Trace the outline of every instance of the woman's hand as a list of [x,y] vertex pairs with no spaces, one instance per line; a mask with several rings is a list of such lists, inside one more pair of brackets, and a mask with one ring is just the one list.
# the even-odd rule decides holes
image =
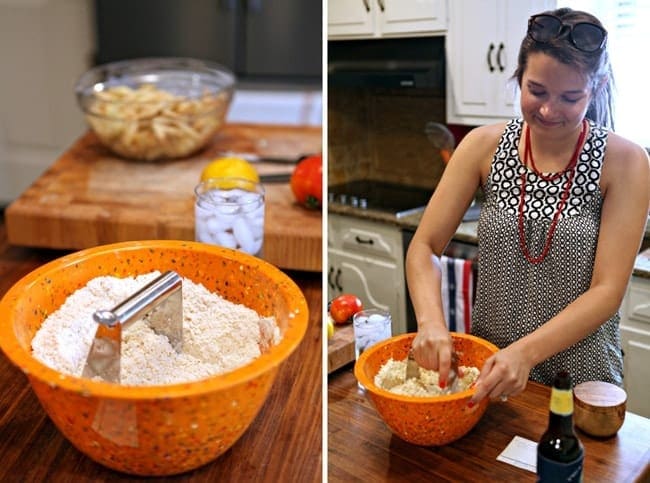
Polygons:
[[486,360],[481,371],[481,373],[475,385],[476,391],[469,404],[471,406],[479,402],[486,396],[492,399],[498,399],[505,400],[507,397],[519,394],[525,389],[531,368],[531,364],[525,354],[517,348],[515,343],[498,352]]
[[418,332],[412,343],[413,352],[416,361],[422,368],[439,371],[439,384],[442,389],[446,386],[451,363],[451,357],[453,346],[451,337],[447,329],[440,324],[429,323],[420,325]]

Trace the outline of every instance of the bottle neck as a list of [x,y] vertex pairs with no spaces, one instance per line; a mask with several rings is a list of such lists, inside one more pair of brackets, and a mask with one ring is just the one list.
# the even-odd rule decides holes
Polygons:
[[574,425],[572,415],[560,415],[550,412],[549,415],[549,425],[548,427],[563,434],[574,434]]
[[573,433],[573,396],[572,389],[561,389],[553,386],[551,394],[549,417],[549,428],[556,428],[566,434]]

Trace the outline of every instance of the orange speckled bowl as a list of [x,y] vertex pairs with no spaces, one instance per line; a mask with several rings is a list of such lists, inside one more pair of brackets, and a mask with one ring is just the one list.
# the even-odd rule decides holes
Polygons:
[[[467,404],[474,392],[474,388],[456,394],[434,397],[413,397],[394,394],[375,385],[374,378],[378,371],[389,359],[402,360],[406,358],[415,334],[409,333],[396,336],[379,343],[364,351],[360,356],[354,367],[354,372],[357,379],[368,391],[378,413],[393,433],[405,441],[422,446],[438,446],[450,443],[464,436],[477,424],[487,408],[489,402],[488,397],[470,409]],[[480,338],[470,335],[451,332],[452,339],[459,358],[459,365],[481,367],[486,359],[499,350],[496,346]]]
[[[293,281],[272,265],[241,252],[194,242],[176,241],[140,241],[101,246],[73,253],[39,267],[16,283],[0,302],[0,347],[9,359],[25,373],[46,412],[67,439],[90,458],[112,469],[137,475],[168,475],[188,471],[215,459],[233,445],[249,426],[262,406],[274,381],[280,364],[292,353],[304,336],[308,321],[308,308],[303,294]],[[31,340],[47,315],[57,309],[72,292],[85,286],[90,279],[103,275],[128,276],[154,271],[173,270],[233,302],[243,304],[264,315],[273,315],[281,329],[282,341],[247,365],[228,373],[185,384],[130,387],[64,375],[42,364],[31,356]]]

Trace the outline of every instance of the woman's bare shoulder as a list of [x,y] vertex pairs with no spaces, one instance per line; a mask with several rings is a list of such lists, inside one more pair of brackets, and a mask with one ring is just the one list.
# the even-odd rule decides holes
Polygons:
[[642,173],[646,174],[650,168],[650,163],[646,149],[634,142],[613,132],[608,132],[604,169],[618,173],[618,174],[629,173],[630,175]]
[[478,127],[473,129],[465,136],[454,154],[457,159],[465,160],[463,162],[469,163],[477,167],[480,172],[480,178],[484,181],[489,171],[492,160],[500,139],[505,129],[506,123],[498,123]]
[[646,149],[635,143],[613,132],[609,132],[607,142],[601,178],[601,186],[606,194],[612,189],[616,192],[624,194],[624,198],[629,200],[633,199],[634,194],[647,198],[650,194],[650,161]]
[[484,142],[490,140],[494,140],[498,142],[499,139],[505,130],[506,124],[505,122],[496,123],[480,126],[473,129],[468,133],[466,137],[478,142]]

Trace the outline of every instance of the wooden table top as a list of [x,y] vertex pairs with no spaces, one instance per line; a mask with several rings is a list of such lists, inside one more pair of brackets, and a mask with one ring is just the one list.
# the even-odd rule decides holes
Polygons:
[[[322,478],[322,397],[321,317],[322,305],[321,273],[287,272],[304,292],[310,311],[309,327],[302,343],[281,367],[267,400],[253,423],[236,444],[212,463],[189,473],[155,481],[194,482],[210,481],[235,482],[249,481],[294,482],[320,482]],[[66,440],[48,418],[30,387],[26,377],[0,353],[0,482],[51,482],[72,481],[76,482],[133,481],[138,479],[103,467],[83,455]],[[20,278],[44,263],[65,254],[59,251],[16,247],[8,244],[4,224],[0,214],[0,298]]]
[[[460,440],[443,447],[422,447],[410,444],[393,435],[381,419],[363,390],[359,388],[349,365],[329,375],[328,394],[328,478],[329,483],[357,481],[440,481],[467,482],[486,481],[535,481],[535,474],[503,462],[497,461],[497,457],[516,435],[536,442],[547,427],[550,388],[530,382],[525,392],[502,403],[492,403],[475,428]],[[585,447],[584,482],[633,482],[650,481],[650,420],[627,412],[624,424],[615,437],[604,439],[594,439],[578,431],[578,435]]]

